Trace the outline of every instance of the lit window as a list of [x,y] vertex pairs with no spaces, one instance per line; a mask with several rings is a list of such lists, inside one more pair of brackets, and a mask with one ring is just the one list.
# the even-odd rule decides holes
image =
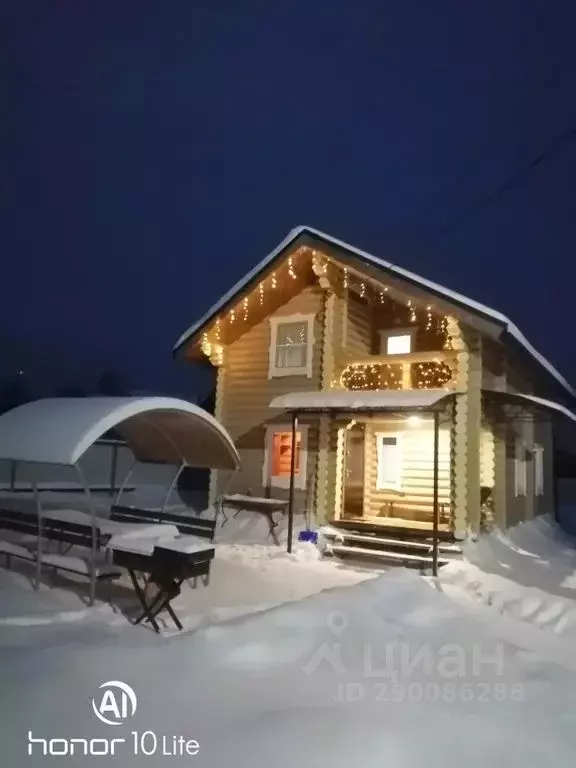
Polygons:
[[376,433],[377,451],[377,490],[399,490],[402,485],[402,460],[400,436],[380,433]]
[[[272,447],[272,453],[271,462],[272,466],[271,473],[272,477],[289,477],[291,469],[291,456],[292,432],[276,432],[273,434]],[[297,431],[296,436],[295,475],[299,474],[300,468],[301,440],[301,433]]]
[[527,471],[526,450],[523,441],[517,438],[515,446],[514,470],[515,484],[515,496],[526,496],[527,492]]
[[544,446],[540,444],[534,444],[534,492],[536,496],[544,496]]
[[[263,487],[270,487],[289,488],[290,478],[292,446],[292,433],[290,425],[274,425],[267,428],[264,466],[263,471]],[[296,433],[296,446],[295,459],[294,482],[296,488],[304,489],[306,485],[307,439],[307,426],[299,428]]]
[[284,376],[302,376],[312,377],[312,356],[314,340],[313,335],[313,326],[314,316],[295,315],[287,317],[271,317],[271,340],[269,356],[269,378]]
[[409,354],[413,351],[413,332],[404,330],[400,331],[391,331],[388,330],[380,332],[381,338],[381,354],[386,355]]

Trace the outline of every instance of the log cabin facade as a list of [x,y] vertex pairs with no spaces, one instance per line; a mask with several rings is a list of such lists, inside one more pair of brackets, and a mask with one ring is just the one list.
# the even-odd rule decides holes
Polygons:
[[[216,416],[235,440],[243,465],[227,491],[276,498],[288,494],[292,451],[292,434],[296,434],[294,491],[297,508],[310,511],[317,523],[347,520],[425,528],[431,525],[433,506],[443,528],[458,537],[494,524],[502,529],[554,508],[553,421],[558,416],[574,419],[575,391],[502,314],[311,228],[300,226],[178,340],[174,353],[189,361],[208,360],[216,370]],[[209,491],[212,501],[224,491],[224,476],[212,471]],[[297,432],[291,432],[292,412],[300,410]]]

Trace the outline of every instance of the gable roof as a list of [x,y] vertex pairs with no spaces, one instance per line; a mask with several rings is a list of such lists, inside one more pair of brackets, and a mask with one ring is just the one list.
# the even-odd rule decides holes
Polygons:
[[174,355],[185,345],[187,341],[205,326],[227,305],[256,279],[261,272],[271,265],[280,254],[292,245],[299,237],[307,235],[342,250],[366,263],[412,283],[466,309],[470,310],[487,319],[496,323],[550,375],[566,390],[571,397],[576,397],[576,391],[559,371],[541,354],[535,348],[508,317],[496,310],[430,280],[359,249],[334,237],[309,226],[298,226],[289,232],[279,245],[242,278],[223,296],[195,323],[180,336],[173,349]]

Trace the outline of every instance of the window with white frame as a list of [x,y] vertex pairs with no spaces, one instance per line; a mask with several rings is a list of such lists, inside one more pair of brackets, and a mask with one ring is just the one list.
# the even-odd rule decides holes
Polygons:
[[384,330],[380,331],[380,353],[383,355],[408,354],[414,351],[413,349],[414,329],[396,329],[394,330]]
[[533,448],[534,462],[534,494],[537,496],[544,496],[544,445],[536,443]]
[[400,490],[402,486],[402,461],[401,438],[400,434],[378,433],[376,435],[377,461],[377,490]]
[[314,340],[314,315],[292,315],[281,317],[274,317],[270,319],[271,329],[269,356],[269,378],[288,376],[312,376],[312,360]]
[[524,443],[521,439],[517,439],[515,445],[514,471],[515,485],[515,496],[526,496],[527,492],[527,458],[526,449]]
[[[292,428],[290,424],[279,424],[277,425],[269,425],[266,430],[265,447],[265,459],[263,467],[263,487],[289,488],[292,456]],[[296,439],[294,469],[294,488],[306,489],[307,461],[307,436],[308,426],[304,425],[299,427],[296,432]]]

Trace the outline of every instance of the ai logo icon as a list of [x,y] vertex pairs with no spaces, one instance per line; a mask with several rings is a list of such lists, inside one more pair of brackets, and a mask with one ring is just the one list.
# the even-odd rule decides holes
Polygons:
[[137,708],[137,698],[133,689],[128,685],[121,681],[109,681],[99,686],[99,689],[103,690],[101,699],[98,704],[95,697],[92,700],[92,705],[94,712],[100,721],[108,725],[120,725],[124,723],[126,719],[134,716]]

